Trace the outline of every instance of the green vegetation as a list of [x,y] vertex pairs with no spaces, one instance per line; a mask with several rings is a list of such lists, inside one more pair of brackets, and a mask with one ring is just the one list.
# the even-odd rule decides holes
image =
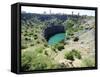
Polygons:
[[[48,15],[43,14],[39,14],[23,13],[21,19],[21,67],[22,71],[37,70],[53,69],[64,68],[72,68],[73,62],[77,59],[81,61],[82,62],[81,67],[92,67],[96,64],[95,63],[94,57],[90,58],[84,57],[83,59],[83,54],[79,52],[84,52],[84,48],[83,51],[80,51],[78,48],[74,49],[73,48],[73,46],[76,46],[71,44],[74,44],[79,45],[80,49],[82,48],[79,43],[80,43],[80,40],[78,36],[75,36],[75,34],[79,33],[84,30],[86,25],[84,27],[84,24],[89,20],[86,20],[91,18],[94,19],[94,17],[79,16],[78,18],[70,17],[70,15],[68,16],[65,14],[47,14]],[[60,25],[64,26],[66,34],[66,36],[64,40],[59,43],[58,43],[55,45],[48,45],[48,41],[44,38],[43,33],[44,29],[48,27],[53,25]],[[95,24],[93,24],[93,29],[95,28]],[[74,50],[69,51],[69,49],[73,49]],[[85,44],[83,48],[87,45],[84,43]]]
[[84,67],[94,67],[95,65],[95,60],[91,57],[86,57],[82,59],[82,63],[81,66]]
[[66,31],[68,36],[70,36],[74,35],[74,29],[73,31],[74,27],[73,29],[74,24],[75,24],[73,20],[70,19],[66,20],[63,24],[65,25]]
[[54,46],[56,50],[57,48],[60,52],[63,48],[64,50],[64,44],[63,43],[59,43],[55,45]]
[[73,49],[72,51],[69,51],[65,53],[65,59],[72,60],[73,62],[75,57],[76,58],[81,59],[81,55],[79,51]]
[[74,25],[74,21],[70,19],[67,20],[63,23],[65,26],[67,30],[72,28]]
[[57,64],[56,67],[56,68],[60,69],[65,68],[63,69],[68,68],[68,65],[63,64],[65,63],[59,63],[61,64]]
[[80,20],[76,20],[78,21],[68,18],[70,19],[67,20],[63,23],[66,29],[66,32],[68,36],[66,37],[68,38],[72,37],[74,34],[74,33],[84,29],[85,28],[81,25],[80,24]]
[[[47,56],[42,53],[35,51],[37,52],[33,51],[26,51],[24,52],[23,50],[22,55],[22,60],[21,58],[22,62],[22,68],[24,71],[33,70],[40,70],[47,69],[51,69],[55,68],[55,62]],[[37,50],[37,49],[36,48],[36,50]]]

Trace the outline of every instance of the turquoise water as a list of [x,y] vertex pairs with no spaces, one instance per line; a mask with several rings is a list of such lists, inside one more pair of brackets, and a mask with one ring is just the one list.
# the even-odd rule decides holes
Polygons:
[[58,33],[60,34],[56,34],[49,39],[48,42],[49,45],[53,45],[58,43],[65,39],[65,33]]

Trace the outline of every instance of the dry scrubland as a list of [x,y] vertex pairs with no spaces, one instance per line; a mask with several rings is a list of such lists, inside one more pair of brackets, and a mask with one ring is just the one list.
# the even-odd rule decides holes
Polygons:
[[[94,33],[95,35],[95,17],[91,16],[76,16],[78,17],[72,16],[68,16],[67,19],[63,20],[59,19],[52,15],[52,18],[49,19],[43,18],[44,20],[41,19],[40,20],[38,15],[36,16],[32,15],[30,16],[30,14],[24,15],[23,13],[21,23],[22,24],[21,39],[21,61],[22,71],[36,70],[51,69],[69,68],[80,67],[91,67],[95,66],[95,45],[94,47],[95,39]],[[48,45],[48,43],[44,37],[43,36],[43,30],[49,25],[47,24],[52,24],[50,23],[56,24],[54,25],[61,24],[65,27],[66,34],[67,34],[64,40],[63,40],[59,43],[55,45]],[[28,17],[25,16],[29,15]]]

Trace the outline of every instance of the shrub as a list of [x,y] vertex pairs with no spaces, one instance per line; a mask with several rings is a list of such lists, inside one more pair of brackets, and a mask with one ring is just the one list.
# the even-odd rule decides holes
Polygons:
[[70,19],[67,20],[63,23],[67,29],[72,28],[74,25],[74,21]]
[[44,43],[44,46],[47,47],[49,47],[47,46],[49,45]]
[[30,46],[34,46],[34,43],[31,43]]
[[64,50],[64,44],[60,43],[59,43],[54,46],[54,47],[58,49],[60,52],[63,48]]
[[28,37],[25,37],[25,41],[27,41],[32,40]]
[[94,59],[89,57],[86,57],[82,59],[82,63],[81,66],[84,67],[91,67],[95,66],[95,60]]
[[70,37],[68,36],[67,35],[66,40],[70,40]]
[[56,68],[58,69],[67,68],[68,66],[63,63],[59,63],[61,64],[56,64]]
[[45,56],[41,55],[39,55],[36,51],[35,53],[30,51],[27,52],[27,51],[23,53],[22,56],[22,70],[26,71],[29,70],[35,70],[46,69],[47,67],[46,61],[50,61],[45,59],[47,59]]
[[48,66],[47,65],[46,63],[36,62],[33,64],[32,65],[33,68],[31,69],[40,70],[44,69]]
[[65,54],[65,59],[72,60],[73,62],[75,57],[76,58],[81,59],[81,56],[79,51],[73,49],[73,50],[66,53]]
[[77,38],[76,36],[73,41],[75,41],[75,42],[79,40],[78,36]]
[[21,63],[21,70],[24,71],[28,71],[29,70],[31,65],[32,57],[33,54],[29,52],[22,52]]
[[28,46],[24,44],[22,44],[21,47],[21,49],[26,49]]
[[[31,48],[29,52],[28,50],[26,51],[22,51],[21,62],[21,67],[22,71],[36,70],[50,69],[53,69],[55,66],[55,64],[53,60],[51,59],[49,59],[51,58],[45,55],[39,51],[31,50]],[[39,50],[40,50],[40,49],[39,48]]]
[[49,57],[44,55],[45,54],[39,54],[36,58],[32,60],[31,69],[32,70],[39,70],[48,69],[52,69],[54,66],[53,62]]
[[35,40],[39,38],[38,37],[35,33],[34,38]]
[[43,46],[40,46],[38,47],[34,50],[38,53],[42,53],[44,48]]

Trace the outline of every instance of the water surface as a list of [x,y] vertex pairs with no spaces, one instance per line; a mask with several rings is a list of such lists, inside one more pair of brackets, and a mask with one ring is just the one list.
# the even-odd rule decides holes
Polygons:
[[59,33],[57,34],[56,34],[49,39],[48,42],[49,45],[53,45],[58,43],[65,39],[65,33]]

